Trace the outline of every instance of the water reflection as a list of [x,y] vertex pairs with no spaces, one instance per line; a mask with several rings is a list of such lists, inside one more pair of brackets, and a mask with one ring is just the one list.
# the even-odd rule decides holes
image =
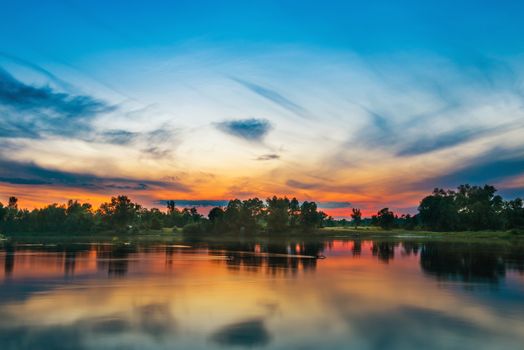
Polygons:
[[[524,339],[524,248],[514,244],[490,246],[478,244],[402,241],[325,241],[262,240],[239,243],[194,243],[185,245],[77,244],[54,246],[4,245],[0,255],[5,267],[0,274],[0,349],[88,349],[247,348],[397,349],[490,348],[519,349]],[[472,285],[497,286],[493,289],[468,288]]]

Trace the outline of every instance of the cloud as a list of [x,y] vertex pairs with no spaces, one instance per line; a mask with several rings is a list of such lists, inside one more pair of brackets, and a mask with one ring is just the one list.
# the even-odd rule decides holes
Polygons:
[[275,91],[247,81],[235,78],[232,78],[233,80],[242,85],[251,91],[278,105],[283,108],[303,117],[308,116],[304,108],[286,98],[279,93]]
[[351,207],[352,204],[350,202],[344,201],[329,201],[327,202],[319,202],[318,205],[319,208],[328,209],[332,209],[347,208]]
[[136,191],[147,190],[153,188],[164,188],[182,192],[191,192],[190,188],[181,183],[173,181],[163,181],[141,180],[117,177],[103,177],[85,173],[75,173],[45,168],[32,163],[25,163],[0,159],[0,182],[18,185],[40,185],[62,187],[78,188],[96,191],[105,189],[130,190]]
[[101,141],[108,143],[122,145],[126,145],[132,142],[138,137],[139,133],[122,130],[110,130],[101,133],[99,137]]
[[[173,199],[177,206],[182,207],[222,207],[227,205],[228,204],[228,200],[193,200],[177,199]],[[168,200],[161,200],[156,202],[158,203],[156,204],[161,204],[165,205],[166,204]]]
[[90,129],[87,121],[100,114],[112,111],[115,107],[89,96],[83,95],[74,95],[64,92],[58,92],[48,86],[39,87],[26,84],[16,79],[0,67],[0,110],[4,117],[0,123],[0,135],[7,135],[12,132],[11,137],[35,137],[43,133],[49,133],[63,135],[75,135]]
[[463,166],[436,176],[428,178],[414,184],[415,187],[455,187],[464,183],[477,184],[494,183],[513,176],[524,174],[524,150],[516,150],[512,151],[499,148],[467,161],[464,161]]
[[288,186],[301,189],[316,189],[322,186],[321,184],[315,183],[307,183],[294,180],[291,179],[286,182],[286,183]]
[[265,154],[256,158],[255,160],[260,161],[266,161],[280,159],[280,156],[277,154]]
[[254,141],[258,142],[262,140],[272,128],[271,124],[268,120],[264,119],[258,119],[252,118],[250,119],[243,119],[224,121],[216,124],[217,128],[222,131],[237,137],[242,138],[249,141]]
[[59,86],[65,89],[71,90],[72,86],[49,71],[38,65],[17,56],[10,54],[6,52],[0,52],[0,57],[6,58],[11,61],[22,66],[29,68],[45,76],[50,80]]

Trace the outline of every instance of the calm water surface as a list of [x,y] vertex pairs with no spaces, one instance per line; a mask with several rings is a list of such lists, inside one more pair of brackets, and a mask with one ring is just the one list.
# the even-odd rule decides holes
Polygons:
[[524,249],[507,245],[495,246],[475,244],[366,241],[331,241],[327,242],[277,242],[273,243],[158,245],[141,246],[125,245],[76,244],[65,246],[3,246],[0,253],[0,349],[208,349],[239,348],[296,349],[522,349],[524,342]]

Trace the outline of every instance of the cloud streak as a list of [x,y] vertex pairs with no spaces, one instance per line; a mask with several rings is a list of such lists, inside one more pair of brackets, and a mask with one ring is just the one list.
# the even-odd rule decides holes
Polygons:
[[236,78],[231,78],[235,81],[256,94],[283,108],[296,114],[302,117],[306,117],[307,115],[306,111],[304,108],[275,91],[271,89],[261,86],[251,82]]
[[0,124],[0,135],[8,136],[10,132],[12,137],[36,137],[44,133],[64,135],[76,135],[90,129],[88,121],[94,117],[114,110],[116,108],[90,96],[82,95],[73,95],[63,92],[58,92],[48,86],[39,87],[26,84],[16,79],[6,71],[0,68],[0,110],[4,116]]
[[190,188],[180,182],[172,181],[139,180],[137,179],[117,177],[107,177],[99,176],[87,173],[77,173],[69,172],[53,169],[45,168],[33,163],[25,163],[2,159],[0,159],[0,182],[16,185],[27,185],[53,187],[62,187],[82,189],[95,191],[110,190],[137,190],[135,191],[147,190],[155,188],[168,189],[179,192],[191,192]]

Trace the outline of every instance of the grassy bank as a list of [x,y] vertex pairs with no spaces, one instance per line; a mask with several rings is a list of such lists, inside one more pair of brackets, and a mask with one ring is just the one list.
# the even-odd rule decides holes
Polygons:
[[376,227],[359,227],[358,229],[346,227],[333,227],[331,228],[323,228],[313,232],[305,233],[297,231],[293,232],[273,234],[264,233],[252,234],[218,234],[214,233],[183,234],[180,229],[167,228],[160,230],[152,230],[135,233],[120,233],[109,231],[87,234],[43,233],[19,233],[8,235],[0,235],[0,242],[54,244],[69,243],[123,242],[142,243],[178,243],[186,241],[209,242],[243,242],[257,240],[287,241],[292,240],[315,241],[329,239],[389,240],[442,241],[487,243],[491,242],[520,243],[524,242],[524,232],[498,231],[474,231],[452,232],[439,232],[415,230],[411,231],[398,229],[386,230]]

